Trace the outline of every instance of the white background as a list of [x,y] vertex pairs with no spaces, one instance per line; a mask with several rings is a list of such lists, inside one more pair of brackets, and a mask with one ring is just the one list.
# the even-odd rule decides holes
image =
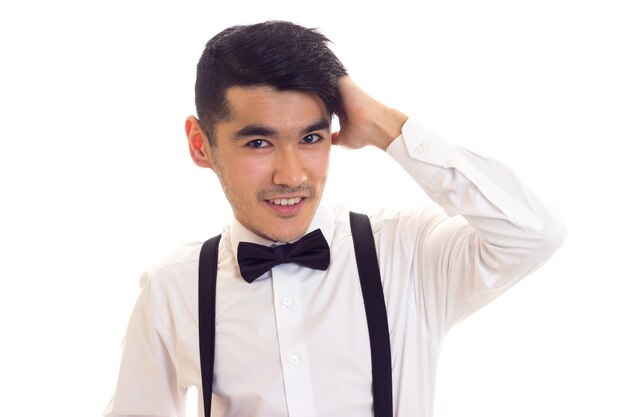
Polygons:
[[[568,223],[569,239],[549,263],[511,291],[452,330],[442,351],[434,416],[626,416],[626,309],[624,301],[625,212],[622,158],[626,133],[626,17],[620,1],[533,0],[521,1],[362,1],[351,6],[335,0],[311,2],[166,2],[4,1],[0,7],[0,414],[10,416],[99,416],[114,389],[123,332],[139,289],[138,278],[144,268],[182,242],[201,240],[218,233],[231,216],[213,172],[196,168],[188,157],[183,127],[184,117],[194,112],[193,89],[196,63],[207,39],[228,25],[282,18],[318,28],[335,42],[333,47],[358,83],[379,100],[402,109],[448,140],[509,163],[529,186],[558,207]],[[375,150],[349,151],[335,149],[327,194],[367,213],[381,206],[405,206],[424,201],[424,195],[384,153]]]

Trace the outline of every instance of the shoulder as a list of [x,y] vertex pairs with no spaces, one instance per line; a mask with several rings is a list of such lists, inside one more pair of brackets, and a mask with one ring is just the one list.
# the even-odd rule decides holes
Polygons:
[[371,221],[374,234],[388,235],[400,237],[407,233],[413,237],[421,230],[437,224],[444,220],[448,217],[441,208],[433,204],[427,204],[404,208],[382,208],[369,215]]
[[340,204],[334,204],[332,207],[334,211],[335,221],[335,231],[341,234],[351,234],[350,221],[349,213],[352,212],[367,214],[370,220],[373,231],[376,236],[383,235],[402,237],[403,234],[407,233],[412,236],[421,229],[432,227],[448,218],[444,211],[438,206],[434,204],[428,204],[418,205],[407,208],[395,208],[391,207],[381,208],[374,211],[358,208],[351,210]]
[[165,287],[173,285],[179,285],[196,278],[198,269],[198,258],[203,242],[198,241],[185,244],[173,250],[160,258],[144,271],[139,284],[143,287],[149,285],[159,287]]

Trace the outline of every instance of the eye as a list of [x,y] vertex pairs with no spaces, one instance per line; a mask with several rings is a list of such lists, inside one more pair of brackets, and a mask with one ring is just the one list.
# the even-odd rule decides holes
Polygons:
[[256,149],[264,148],[270,146],[270,143],[265,140],[260,139],[256,139],[247,143],[246,146]]
[[323,139],[321,138],[323,137],[318,134],[309,134],[302,139],[301,142],[305,144],[313,144],[318,142]]

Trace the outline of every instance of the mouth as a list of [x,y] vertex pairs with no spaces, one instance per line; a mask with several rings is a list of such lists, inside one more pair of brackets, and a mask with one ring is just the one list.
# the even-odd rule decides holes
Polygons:
[[301,197],[294,197],[292,198],[278,198],[269,200],[265,200],[269,203],[273,205],[280,206],[293,206],[298,204],[305,198]]
[[264,200],[268,207],[276,214],[282,217],[288,218],[297,215],[303,208],[307,200],[307,197],[292,197],[288,198],[275,198],[267,200]]

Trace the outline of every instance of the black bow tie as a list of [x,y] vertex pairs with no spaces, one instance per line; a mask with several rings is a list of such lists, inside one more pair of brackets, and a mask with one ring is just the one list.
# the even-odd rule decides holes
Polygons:
[[316,230],[304,236],[296,242],[273,247],[269,247],[252,243],[244,242],[239,243],[237,257],[242,277],[250,283],[267,271],[277,265],[285,263],[294,263],[311,268],[321,270],[327,270],[330,260],[330,254],[329,247],[320,229]]

